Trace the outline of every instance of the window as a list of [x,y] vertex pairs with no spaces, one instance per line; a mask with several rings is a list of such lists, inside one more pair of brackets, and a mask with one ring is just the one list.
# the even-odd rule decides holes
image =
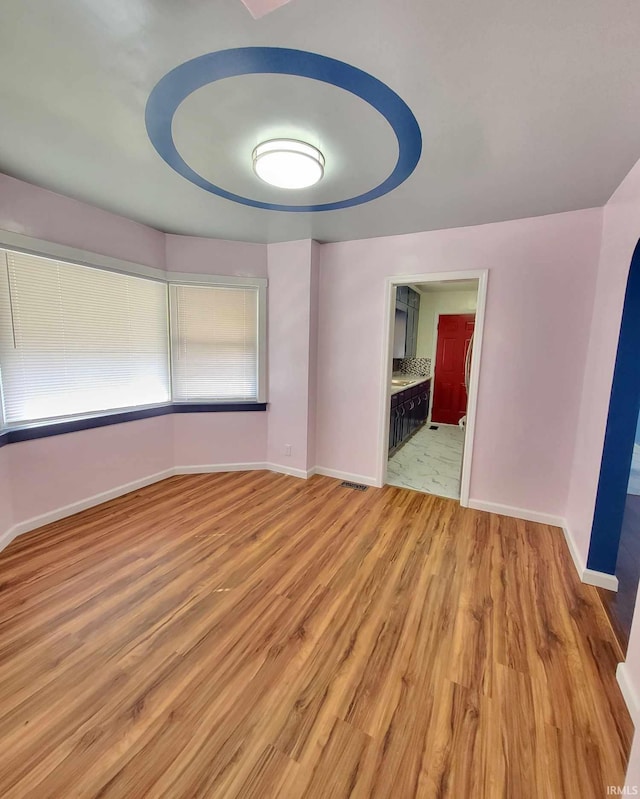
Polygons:
[[4,421],[8,425],[168,402],[170,398],[167,286],[161,282],[10,251],[0,252],[0,299],[0,357]]
[[166,273],[151,268],[125,264],[120,272],[120,262],[95,256],[100,268],[63,261],[58,245],[47,245],[48,257],[0,248],[0,427],[18,428],[27,424],[165,405],[175,402],[221,405],[228,403],[265,403],[266,280],[258,278],[220,277],[181,274],[179,283],[168,282]]
[[259,362],[258,339],[259,289],[254,286],[189,285],[171,284],[170,291],[172,341],[172,378],[173,396],[176,401],[257,401],[259,396]]

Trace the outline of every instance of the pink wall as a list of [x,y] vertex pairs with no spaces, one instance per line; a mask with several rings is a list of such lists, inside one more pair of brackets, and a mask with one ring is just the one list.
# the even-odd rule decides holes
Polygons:
[[[312,241],[307,240],[268,245],[268,270],[269,280],[268,309],[269,408],[268,413],[267,462],[286,468],[306,471],[308,459],[309,399],[309,380],[311,328]],[[287,444],[291,446],[291,456],[284,455]]]
[[0,229],[133,262],[164,269],[164,234],[154,229],[89,205],[7,176],[0,173]]
[[169,469],[172,465],[171,416],[163,416],[143,420],[9,445],[3,448],[8,457],[15,523],[20,523],[129,483],[136,481]]
[[[18,523],[80,501],[123,484],[141,479],[169,467],[171,455],[171,426],[167,417],[147,420],[10,445],[1,450],[9,471],[13,502],[13,522]],[[61,244],[164,269],[164,234],[116,215],[0,174],[0,228]]]
[[600,244],[601,208],[474,227],[325,245],[321,249],[321,272],[319,326],[318,465],[370,478],[375,478],[383,346],[384,280],[387,275],[407,275],[458,270],[490,269],[471,492],[472,499],[564,516],[576,430],[576,409],[579,405]]
[[585,563],[587,559],[612,381],[626,285],[632,254],[640,234],[640,160],[624,180],[605,207],[600,261],[581,402],[579,407],[578,426],[579,431],[571,472],[571,484],[566,514],[568,526]]
[[[266,413],[244,414],[187,414],[176,417],[161,417],[11,445],[0,449],[0,536],[11,523],[16,524],[171,468],[177,456],[177,466],[233,462],[264,462],[266,455]],[[266,276],[266,246],[168,235],[97,208],[0,174],[0,228],[41,239],[159,268],[181,272]],[[5,500],[8,484],[13,496],[13,514]],[[10,480],[2,480],[3,469],[9,472]]]
[[0,449],[0,547],[4,535],[8,532],[13,525],[13,516],[10,479],[8,465],[8,448],[4,447]]
[[311,241],[310,288],[309,349],[309,366],[307,451],[307,470],[313,469],[317,464],[317,408],[318,386],[318,360],[319,308],[320,258],[321,245],[317,242]]
[[176,466],[189,466],[245,463],[250,464],[265,462],[267,429],[265,412],[241,412],[239,413],[208,413],[176,414],[171,417],[173,426],[173,461]]
[[267,249],[266,245],[174,235],[167,234],[165,238],[166,267],[168,271],[216,275],[232,275],[252,277],[267,277]]
[[[568,527],[584,562],[587,558],[602,454],[608,409],[627,279],[633,251],[640,235],[640,160],[630,172],[604,208],[602,242],[581,401],[578,416],[578,432],[571,472],[571,481],[566,513]],[[626,677],[640,698],[640,593],[638,595],[625,666]],[[640,735],[637,731],[626,783],[640,786]]]

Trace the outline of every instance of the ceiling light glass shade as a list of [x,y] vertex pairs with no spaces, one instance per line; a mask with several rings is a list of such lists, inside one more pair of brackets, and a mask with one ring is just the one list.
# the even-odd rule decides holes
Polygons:
[[323,154],[316,148],[304,142],[286,139],[276,139],[261,143],[253,150],[253,167],[257,176],[268,184],[281,188],[290,189],[298,189],[311,186],[320,181],[324,173],[325,160]]

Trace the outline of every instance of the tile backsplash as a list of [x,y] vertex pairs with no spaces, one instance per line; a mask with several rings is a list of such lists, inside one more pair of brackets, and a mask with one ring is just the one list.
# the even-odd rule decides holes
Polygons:
[[393,358],[393,372],[402,374],[422,376],[431,376],[431,358]]

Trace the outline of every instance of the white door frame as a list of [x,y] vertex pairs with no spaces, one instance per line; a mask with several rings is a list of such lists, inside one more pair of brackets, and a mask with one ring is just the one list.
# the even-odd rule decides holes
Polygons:
[[[393,344],[391,321],[395,313],[395,288],[400,285],[409,285],[441,281],[478,279],[478,290],[474,342],[471,363],[470,389],[468,394],[467,417],[461,478],[461,491],[460,504],[468,508],[474,443],[479,379],[485,318],[487,286],[489,269],[470,271],[458,271],[410,275],[390,276],[386,278],[381,381],[377,476],[377,484],[383,486],[386,480],[390,410],[390,393],[389,388],[392,374]],[[434,367],[432,363],[432,375]]]

